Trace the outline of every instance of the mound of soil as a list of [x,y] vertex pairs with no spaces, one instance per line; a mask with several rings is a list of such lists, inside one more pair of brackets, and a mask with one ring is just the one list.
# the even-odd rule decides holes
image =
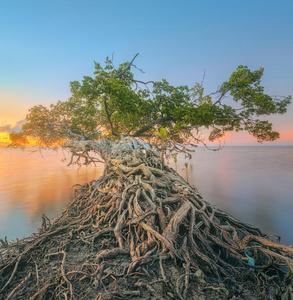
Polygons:
[[0,299],[8,299],[153,299],[290,299],[291,292],[293,264],[293,252],[292,248],[273,242],[257,228],[240,221],[203,200],[198,191],[164,163],[157,152],[144,142],[133,138],[125,138],[111,148],[111,154],[107,160],[103,176],[76,189],[74,199],[52,224],[43,214],[42,228],[30,237],[10,243],[1,239],[0,274]]

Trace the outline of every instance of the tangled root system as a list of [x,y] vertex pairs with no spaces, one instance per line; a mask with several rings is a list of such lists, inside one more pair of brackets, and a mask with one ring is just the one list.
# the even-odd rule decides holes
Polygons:
[[122,299],[131,297],[137,299],[274,299],[280,297],[292,283],[293,261],[293,249],[272,241],[257,228],[239,221],[223,211],[204,201],[195,188],[190,185],[172,169],[165,165],[158,154],[142,141],[126,137],[114,146],[112,153],[105,166],[103,176],[76,189],[74,199],[53,223],[44,216],[42,227],[37,233],[28,238],[9,243],[2,240],[0,263],[0,299]]

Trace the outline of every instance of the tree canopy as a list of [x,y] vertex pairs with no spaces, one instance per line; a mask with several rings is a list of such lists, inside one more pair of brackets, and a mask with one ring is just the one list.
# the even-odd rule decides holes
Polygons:
[[158,82],[143,82],[135,79],[131,71],[136,55],[130,63],[126,62],[116,69],[108,58],[104,67],[95,63],[95,77],[84,77],[82,83],[76,81],[71,83],[72,95],[68,101],[58,103],[47,108],[41,105],[33,107],[30,111],[20,133],[11,135],[12,143],[28,143],[28,137],[38,139],[41,146],[62,145],[72,151],[71,164],[74,157],[85,158],[85,163],[96,162],[90,151],[97,153],[106,161],[103,175],[75,189],[75,197],[59,217],[52,222],[44,215],[38,234],[10,243],[0,238],[0,250],[4,248],[0,263],[0,295],[8,299],[24,298],[77,299],[114,299],[131,297],[138,299],[246,299],[283,298],[292,290],[293,249],[275,242],[258,228],[240,221],[204,200],[197,190],[164,162],[157,151],[150,146],[144,139],[156,146],[163,151],[169,146],[198,141],[197,130],[203,127],[210,129],[210,140],[214,140],[227,131],[236,130],[246,130],[260,141],[278,139],[278,133],[272,130],[272,124],[262,118],[267,115],[285,112],[291,97],[277,98],[266,95],[260,83],[263,69],[252,71],[245,66],[239,66],[227,82],[223,83],[215,94],[205,95],[202,84],[195,84],[192,89],[185,86],[174,87],[165,80]]
[[158,82],[151,81],[145,82],[135,79],[133,71],[136,54],[131,62],[121,63],[117,69],[108,57],[103,65],[95,62],[94,77],[84,76],[82,82],[76,81],[70,82],[72,96],[66,101],[60,101],[47,107],[38,105],[31,108],[26,118],[27,123],[22,126],[22,131],[19,135],[11,134],[12,145],[22,144],[26,137],[37,139],[42,146],[52,146],[60,143],[65,140],[98,140],[104,138],[116,140],[123,136],[128,136],[146,138],[150,142],[163,138],[176,143],[191,143],[203,141],[196,134],[201,127],[210,129],[209,140],[212,141],[220,137],[227,131],[247,131],[259,141],[272,141],[279,138],[279,133],[273,130],[272,125],[265,117],[274,114],[284,114],[288,105],[291,101],[291,97],[271,97],[265,93],[261,81],[264,69],[252,71],[246,66],[240,66],[232,74],[228,80],[221,84],[215,93],[205,95],[203,84],[196,83],[192,88],[185,85],[173,86],[164,79]]

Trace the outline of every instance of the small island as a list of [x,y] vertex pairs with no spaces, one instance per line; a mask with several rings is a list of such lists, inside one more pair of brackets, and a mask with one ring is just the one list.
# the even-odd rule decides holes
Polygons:
[[[105,163],[105,168],[101,177],[76,188],[74,198],[58,218],[52,221],[43,215],[41,229],[29,237],[11,242],[0,240],[0,295],[1,299],[157,299],[292,299],[293,249],[273,241],[258,228],[237,219],[207,202],[197,190],[165,163],[165,157],[182,153],[190,157],[196,144],[205,142],[196,135],[198,129],[203,127],[211,129],[208,140],[215,140],[229,131],[247,131],[260,141],[273,141],[279,137],[269,121],[254,117],[285,113],[291,97],[272,97],[264,93],[261,83],[263,69],[252,71],[245,66],[239,66],[227,81],[223,83],[213,95],[205,95],[202,84],[196,84],[191,88],[184,86],[172,86],[165,80],[158,82],[136,80],[132,71],[137,54],[130,62],[123,63],[117,69],[108,57],[104,67],[95,62],[94,77],[85,76],[82,82],[71,82],[72,96],[66,101],[47,107],[40,105],[31,108],[21,131],[10,134],[11,147],[23,147],[32,139],[39,148],[62,146],[71,153],[69,164],[88,164]],[[228,96],[234,100],[233,104],[224,103]]]

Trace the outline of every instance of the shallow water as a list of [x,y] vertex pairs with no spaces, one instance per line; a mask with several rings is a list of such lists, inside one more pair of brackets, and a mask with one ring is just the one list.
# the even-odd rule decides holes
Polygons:
[[[209,151],[202,148],[197,149],[193,159],[189,161],[180,156],[176,167],[174,162],[169,162],[184,178],[188,178],[189,182],[197,187],[204,199],[216,205],[241,220],[259,226],[266,234],[277,234],[282,237],[281,242],[288,245],[293,244],[293,191],[292,187],[293,179],[293,147],[274,147],[257,146],[253,147],[226,147],[218,152]],[[62,152],[44,151],[42,157],[38,152],[30,154],[29,152],[16,149],[10,149],[0,148],[0,238],[7,236],[9,240],[29,235],[37,230],[41,222],[42,213],[52,218],[60,214],[72,197],[74,184],[81,184],[99,177],[103,170],[103,165],[78,168],[78,167],[68,167],[61,160],[64,156]],[[184,165],[188,161],[188,174]]]
[[68,202],[72,199],[73,193],[72,185],[81,184],[99,177],[103,170],[103,166],[101,163],[96,169],[92,166],[79,168],[77,166],[73,167],[67,167],[65,162],[60,161],[65,157],[61,151],[57,153],[53,151],[43,151],[41,156],[40,152],[32,153],[16,149],[10,149],[0,148],[0,238],[7,236],[9,240],[29,235],[37,230],[40,225],[41,217],[43,213],[50,218],[60,215]]

